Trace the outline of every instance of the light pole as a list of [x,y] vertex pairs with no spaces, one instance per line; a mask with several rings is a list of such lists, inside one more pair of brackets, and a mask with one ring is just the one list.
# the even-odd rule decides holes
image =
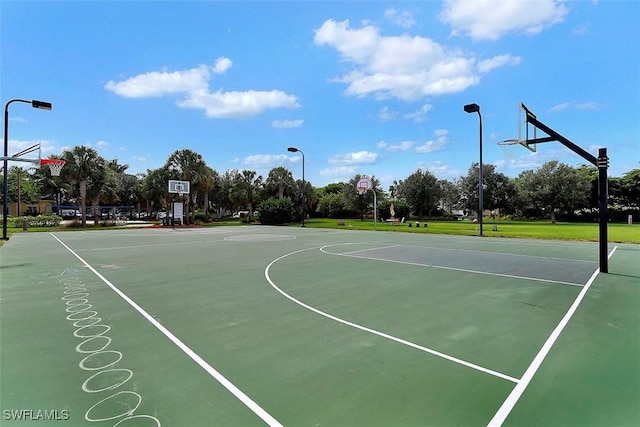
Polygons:
[[480,152],[479,157],[479,213],[478,217],[479,225],[479,235],[483,237],[483,174],[482,143],[482,118],[480,110],[480,105],[473,103],[464,106],[464,111],[468,113],[478,113],[479,119],[479,148]]
[[306,193],[305,172],[305,162],[304,153],[300,149],[293,147],[288,147],[288,152],[300,152],[302,156],[302,179],[303,183],[302,194],[302,223],[301,227],[305,227],[305,222],[304,224],[305,216]]
[[9,116],[8,113],[9,105],[14,102],[30,103],[34,109],[52,110],[52,104],[48,102],[33,100],[32,101],[19,99],[12,99],[6,103],[4,111],[4,159],[3,164],[4,168],[3,173],[3,232],[2,240],[8,240],[7,233],[8,200],[8,131],[8,120]]

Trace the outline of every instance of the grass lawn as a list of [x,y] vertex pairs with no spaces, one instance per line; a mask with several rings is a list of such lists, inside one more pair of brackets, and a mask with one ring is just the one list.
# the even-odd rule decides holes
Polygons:
[[[567,223],[559,222],[552,224],[548,221],[520,221],[484,220],[483,234],[488,237],[500,237],[523,238],[569,240],[598,241],[599,233],[598,223]],[[420,227],[416,227],[414,220],[409,228],[409,223],[392,225],[378,222],[375,225],[375,230],[382,231],[445,234],[464,235],[470,236],[479,234],[478,224],[474,224],[469,221],[434,221],[420,222]],[[314,218],[305,223],[307,227],[364,230],[374,230],[373,220],[360,221],[359,219],[320,219]],[[608,241],[619,243],[640,243],[640,224],[633,225],[613,223],[608,225]],[[492,231],[495,225],[498,231]]]

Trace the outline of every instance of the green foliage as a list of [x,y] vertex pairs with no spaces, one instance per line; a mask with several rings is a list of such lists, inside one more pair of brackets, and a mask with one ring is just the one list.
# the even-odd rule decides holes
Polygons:
[[435,210],[442,195],[442,189],[438,182],[437,178],[430,172],[417,169],[414,173],[397,184],[396,189],[398,196],[407,202],[414,214],[419,218],[429,215]]
[[39,216],[16,217],[7,217],[7,227],[22,228],[23,226],[23,221],[26,217],[28,220],[29,227],[55,227],[59,226],[62,220],[61,216],[53,215],[37,215]]
[[329,218],[336,218],[344,216],[346,206],[343,197],[341,193],[328,193],[321,197],[318,204],[317,211],[321,216]]
[[[404,201],[401,200],[393,201],[386,200],[379,203],[377,211],[378,211],[378,217],[381,219],[386,219],[391,217],[400,218],[404,218],[408,219],[410,214],[410,208],[408,204]],[[394,215],[391,215],[391,208],[392,204],[394,209]]]
[[267,225],[277,225],[286,224],[293,221],[295,209],[292,201],[288,196],[281,199],[270,198],[260,203],[258,207],[260,222]]

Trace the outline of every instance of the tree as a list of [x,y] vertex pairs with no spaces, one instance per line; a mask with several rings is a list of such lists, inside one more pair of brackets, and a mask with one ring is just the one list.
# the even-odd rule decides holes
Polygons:
[[17,215],[23,215],[26,213],[21,211],[21,203],[31,204],[36,203],[40,200],[40,192],[37,183],[28,173],[25,168],[15,166],[8,169],[8,196],[7,201],[17,202]]
[[367,191],[363,194],[359,194],[357,191],[357,185],[361,178],[365,177],[365,175],[357,174],[344,185],[342,193],[347,209],[357,212],[363,221],[366,214],[370,209],[376,199],[381,199],[384,194],[380,188],[380,182],[373,176],[369,178],[371,182],[373,191],[377,192],[375,200],[371,191]]
[[640,169],[634,169],[624,174],[622,179],[621,192],[621,199],[627,206],[632,207],[640,208]]
[[237,206],[242,206],[247,208],[250,212],[250,216],[253,214],[254,208],[259,202],[259,194],[263,186],[263,180],[262,176],[255,176],[258,174],[254,171],[244,170],[239,173],[236,170],[233,179],[231,194],[231,198]]
[[[195,186],[204,179],[208,171],[205,163],[201,155],[189,149],[176,150],[167,160],[166,166],[172,179],[175,179],[189,182],[191,186]],[[186,194],[187,212],[191,214],[190,224],[195,222],[195,211],[193,198]]]
[[556,161],[549,161],[535,171],[526,171],[520,174],[516,180],[516,184],[518,188],[521,207],[529,211],[537,211],[549,216],[554,223],[558,214],[563,214],[588,207],[588,203],[591,185],[590,181],[576,169]]
[[115,194],[117,185],[114,170],[109,167],[109,163],[99,155],[96,161],[96,168],[91,173],[87,182],[87,195],[89,200],[91,201],[94,220],[94,224],[97,225],[100,217],[100,201],[102,197],[107,197],[111,201]]
[[156,212],[168,206],[168,181],[170,176],[167,168],[165,167],[156,169],[148,170],[143,179],[142,188],[147,200],[146,207],[147,213],[151,213]]
[[344,215],[345,209],[345,203],[342,194],[328,193],[320,197],[317,208],[317,212],[321,214],[323,217],[332,218],[338,218]]
[[418,169],[404,180],[400,181],[395,187],[398,198],[405,200],[417,217],[422,218],[425,214],[431,215],[433,210],[437,209],[438,203],[441,198],[442,191],[436,177],[431,172]]
[[461,197],[460,194],[460,189],[459,182],[457,182],[446,180],[439,180],[441,198],[440,199],[439,207],[443,210],[450,213],[455,209],[459,207]]
[[[494,210],[499,209],[504,210],[508,210],[513,208],[516,196],[516,189],[515,185],[506,175],[496,172],[496,166],[483,164],[483,209]],[[466,176],[461,178],[459,185],[461,196],[460,198],[463,206],[466,210],[477,212],[479,205],[479,163],[473,163]]]
[[[43,198],[53,199],[55,204],[59,206],[63,204],[63,200],[69,197],[68,196],[70,191],[70,184],[58,176],[52,176],[51,173],[50,168],[46,166],[38,166],[34,174],[34,178],[40,190],[40,192]],[[51,156],[51,158],[59,158],[62,156]]]
[[64,150],[62,156],[66,163],[62,171],[63,179],[71,182],[77,192],[79,200],[79,209],[81,213],[81,222],[82,226],[86,226],[86,207],[88,183],[92,175],[98,170],[104,168],[103,160],[94,149],[87,146],[77,146],[69,150]]
[[271,195],[276,194],[278,199],[282,199],[285,195],[291,194],[295,184],[292,174],[290,171],[283,167],[277,167],[272,169],[269,173],[265,183],[265,190]]

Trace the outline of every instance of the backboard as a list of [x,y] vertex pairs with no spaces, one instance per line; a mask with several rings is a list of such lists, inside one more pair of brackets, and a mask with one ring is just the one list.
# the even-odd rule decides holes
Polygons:
[[173,180],[169,180],[168,183],[168,192],[170,193],[181,194],[189,194],[190,192],[190,183],[187,181]]
[[362,177],[358,182],[356,188],[356,189],[359,194],[363,194],[365,193],[369,190],[373,188],[372,185],[371,180],[367,177]]
[[518,143],[533,152],[536,152],[536,144],[529,144],[528,141],[537,139],[537,129],[532,125],[528,122],[528,117],[536,117],[523,103],[519,103],[518,120],[518,132],[517,137]]

